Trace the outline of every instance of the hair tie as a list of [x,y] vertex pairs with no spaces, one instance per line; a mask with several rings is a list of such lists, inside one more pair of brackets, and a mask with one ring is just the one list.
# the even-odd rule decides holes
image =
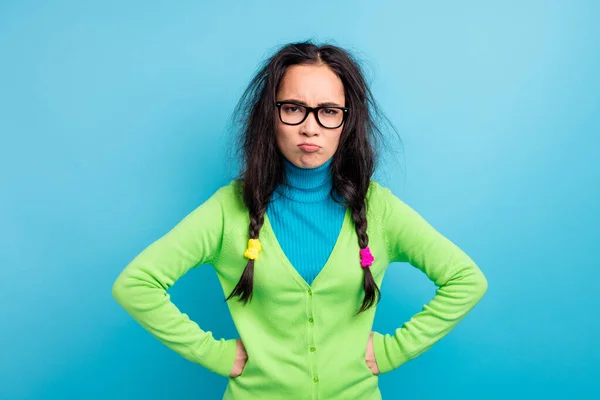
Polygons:
[[368,246],[360,250],[361,262],[361,264],[363,268],[371,266],[374,259],[373,255],[372,255],[369,247]]
[[258,255],[262,247],[260,243],[259,239],[249,239],[248,242],[248,247],[244,253],[244,256],[248,258],[253,260],[257,260],[258,259]]

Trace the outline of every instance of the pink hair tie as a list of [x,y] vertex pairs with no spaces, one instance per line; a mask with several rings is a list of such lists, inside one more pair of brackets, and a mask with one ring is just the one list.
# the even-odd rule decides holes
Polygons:
[[365,248],[360,250],[361,262],[361,264],[363,268],[371,266],[373,261],[374,261],[374,257],[372,255],[369,247],[365,247]]

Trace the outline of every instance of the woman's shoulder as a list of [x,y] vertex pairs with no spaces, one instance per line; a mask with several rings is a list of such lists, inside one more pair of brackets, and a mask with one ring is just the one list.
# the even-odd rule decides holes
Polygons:
[[232,207],[237,208],[243,205],[243,192],[242,194],[243,186],[241,179],[234,179],[218,188],[213,195],[226,208]]
[[389,196],[394,196],[389,188],[378,181],[372,178],[370,181],[369,187],[367,191],[366,197],[368,202],[377,203],[388,200]]
[[240,179],[232,179],[227,183],[221,186],[217,191],[217,193],[219,193],[223,196],[232,196],[241,195],[241,191],[243,186],[243,181]]
[[372,178],[370,184],[366,197],[366,201],[371,212],[376,214],[383,219],[392,209],[407,208],[409,205],[398,196],[387,186]]

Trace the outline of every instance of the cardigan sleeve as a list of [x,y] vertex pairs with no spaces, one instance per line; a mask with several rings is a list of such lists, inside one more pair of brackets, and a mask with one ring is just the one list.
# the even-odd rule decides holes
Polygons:
[[456,245],[434,228],[417,212],[397,197],[387,188],[382,187],[383,213],[381,221],[391,262],[406,262],[422,271],[437,287],[435,296],[422,309],[393,333],[385,335],[375,332],[373,336],[373,348],[380,373],[385,373],[397,368],[406,362],[419,356],[430,348],[457,325],[484,295],[487,290],[487,281],[483,273],[471,258]]
[[203,330],[173,304],[167,291],[174,283],[191,269],[203,264],[213,264],[220,253],[223,240],[223,211],[222,200],[224,188],[221,188],[206,201],[191,212],[180,221],[167,233],[153,242],[134,258],[122,271],[113,283],[112,294],[116,301],[144,328],[164,344],[188,360],[198,364],[222,376],[228,376],[234,364],[236,353],[236,340],[215,340],[211,332]]

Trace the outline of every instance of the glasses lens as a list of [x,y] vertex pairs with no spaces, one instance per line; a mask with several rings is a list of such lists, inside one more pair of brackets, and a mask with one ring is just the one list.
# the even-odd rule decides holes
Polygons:
[[283,103],[280,108],[280,112],[281,118],[284,123],[291,124],[297,124],[301,122],[304,118],[307,111],[304,107],[293,104],[287,104]]
[[335,128],[341,125],[343,118],[343,111],[339,109],[333,108],[324,108],[319,110],[318,115],[319,120],[322,125],[328,128]]

